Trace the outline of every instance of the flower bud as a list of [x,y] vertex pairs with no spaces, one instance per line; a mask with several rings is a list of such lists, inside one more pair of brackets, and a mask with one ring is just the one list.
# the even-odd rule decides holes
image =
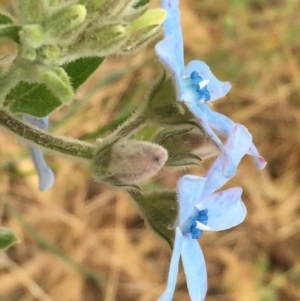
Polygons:
[[64,38],[64,36],[80,26],[84,21],[86,17],[86,8],[82,5],[74,5],[70,6],[67,6],[56,12],[47,20],[44,23],[44,28],[48,38]]
[[42,81],[53,94],[64,104],[68,104],[72,101],[73,95],[73,89],[69,81],[68,75],[67,74],[63,68],[59,67],[53,67],[53,68],[47,71],[42,73],[41,78],[42,76]]
[[39,23],[44,20],[45,17],[47,12],[47,4],[45,0],[19,0],[18,3],[20,13],[21,17],[25,23]]
[[105,56],[109,54],[115,53],[118,48],[125,42],[128,36],[123,25],[109,25],[105,26],[94,26],[86,31],[83,43],[82,41],[83,48],[82,50],[85,55],[94,55]]
[[98,180],[114,186],[129,186],[150,178],[156,174],[164,165],[167,159],[168,155],[167,151],[158,145],[143,141],[128,140],[124,138],[117,138],[112,142],[107,144],[99,143],[90,167],[95,178]]
[[38,54],[40,59],[45,63],[49,63],[53,61],[54,60],[59,57],[60,53],[60,49],[58,46],[52,45],[45,45],[38,49]]
[[43,42],[44,38],[44,34],[43,30],[41,26],[37,24],[31,24],[29,25],[25,25],[23,26],[21,31],[20,32],[20,37],[22,44],[22,45],[34,48],[37,48],[41,46]]
[[166,12],[162,9],[149,10],[138,18],[131,22],[126,29],[129,37],[125,44],[122,46],[120,54],[125,54],[134,52],[147,45],[155,38],[160,34],[161,25],[166,17]]
[[22,58],[23,58],[27,60],[32,61],[36,60],[37,55],[36,50],[36,49],[29,47],[23,47],[21,53]]
[[129,0],[89,0],[85,5],[88,11],[92,13],[98,12],[102,20],[104,19],[116,21],[116,17],[120,21],[125,21],[131,20],[137,18],[146,11],[149,1]]

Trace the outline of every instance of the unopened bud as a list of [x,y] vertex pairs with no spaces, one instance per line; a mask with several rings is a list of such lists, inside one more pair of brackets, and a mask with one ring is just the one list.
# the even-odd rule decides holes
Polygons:
[[73,90],[71,84],[70,84],[68,76],[64,69],[60,67],[53,67],[53,68],[47,71],[42,74],[42,81],[53,94],[64,104],[68,104],[72,101],[73,95]]
[[44,26],[45,31],[48,37],[53,38],[63,38],[66,34],[79,27],[84,21],[86,17],[86,8],[82,5],[73,5],[65,7],[54,14],[49,19],[45,21]]
[[58,46],[52,45],[45,45],[38,49],[38,54],[40,59],[42,59],[44,63],[49,63],[53,61],[54,60],[59,57],[60,53],[60,49]]
[[18,2],[20,14],[24,22],[29,23],[39,23],[45,19],[45,16],[47,12],[47,4],[45,0],[19,0]]
[[[98,14],[102,19],[113,20],[117,17],[119,21],[123,20],[123,21],[136,18],[140,15],[147,9],[147,5],[149,1],[125,0],[88,0],[85,5],[88,11],[93,13],[98,12]],[[137,2],[141,2],[139,6]]]
[[96,26],[86,31],[84,42],[81,42],[84,46],[83,52],[86,52],[86,54],[96,54],[101,56],[111,54],[113,53],[124,43],[128,36],[127,35],[124,26],[120,25],[109,25],[105,26],[99,27]]
[[32,61],[36,60],[37,55],[36,50],[36,49],[30,47],[26,48],[28,47],[23,47],[21,53],[22,58],[26,59],[27,60]]
[[44,37],[44,33],[42,28],[40,25],[36,24],[31,24],[29,25],[25,25],[23,26],[21,31],[20,32],[20,38],[23,45],[26,46],[34,48],[37,48],[41,46],[43,42]]
[[48,6],[50,7],[54,7],[54,6],[58,5],[58,0],[47,0],[48,2]]
[[126,43],[122,47],[122,52],[124,53],[137,51],[138,50],[145,45],[147,45],[156,37],[160,34],[161,25],[166,18],[166,14],[165,10],[161,9],[155,9],[147,11],[137,19],[131,22],[127,28],[127,32],[129,36],[129,38]]
[[100,142],[91,165],[92,172],[96,179],[107,183],[114,186],[129,186],[150,178],[156,174],[164,165],[168,157],[168,154],[166,150],[158,145],[143,141],[138,141],[123,139],[119,139],[108,145],[104,145]]

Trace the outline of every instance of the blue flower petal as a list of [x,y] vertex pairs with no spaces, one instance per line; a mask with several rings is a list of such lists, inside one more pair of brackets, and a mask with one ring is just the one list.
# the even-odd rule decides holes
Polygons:
[[190,235],[185,235],[184,239],[181,256],[186,277],[189,294],[192,301],[201,301],[205,298],[207,290],[207,275],[204,257],[201,249],[197,240],[196,239],[192,239]]
[[[196,117],[199,121],[206,120],[209,126],[213,129],[221,133],[226,136],[228,136],[236,124],[236,123],[226,116],[214,111],[207,105],[203,103],[196,106],[191,104],[186,103],[191,111]],[[256,146],[252,143],[247,153],[252,156],[256,167],[260,170],[264,168],[267,164],[263,157],[258,153]],[[213,139],[216,143],[218,142]]]
[[164,34],[165,37],[172,36],[174,37],[175,45],[174,43],[175,48],[170,48],[172,51],[177,53],[178,59],[178,63],[179,65],[184,66],[183,42],[183,38],[181,28],[180,15],[179,4],[179,0],[162,0],[161,3],[162,8],[166,10],[167,12],[167,17],[164,22],[163,24]]
[[[42,152],[39,148],[35,147],[28,147],[34,165],[39,177],[39,189],[42,191],[49,189],[54,183],[55,177],[53,172],[48,166],[43,156]],[[48,127],[49,117],[39,118],[33,116],[25,115],[23,115],[23,120],[41,129],[46,130]]]
[[182,79],[184,66],[183,61],[183,56],[182,58],[180,52],[181,51],[177,52],[173,50],[179,47],[177,42],[174,36],[169,36],[164,39],[158,43],[157,43],[155,47],[155,51],[157,55],[161,61],[165,66],[171,76],[176,87],[176,96],[178,101],[183,101],[183,96],[185,89],[184,83]]
[[179,261],[182,249],[184,238],[179,228],[176,228],[175,242],[174,245],[173,250],[168,277],[167,286],[165,290],[161,296],[159,297],[157,301],[170,301],[172,300],[176,285],[179,266]]
[[[223,154],[224,154],[223,159],[222,166],[223,174],[225,177],[230,178],[234,176],[236,172],[236,166],[233,161],[230,154],[227,151],[224,147],[223,144],[220,139],[215,133],[210,125],[211,119],[215,118],[214,117],[215,112],[211,110],[210,109],[207,105],[203,103],[199,103],[198,105],[188,103],[186,104],[189,109],[195,116],[204,129],[208,135],[216,144]],[[206,110],[209,109],[210,115],[208,116],[207,117]]]
[[[231,158],[236,167],[238,165],[242,157],[246,154],[250,147],[252,139],[252,136],[244,126],[237,124],[232,130],[225,145],[225,148],[228,154],[229,153]],[[215,161],[212,166],[209,170],[206,176],[205,186],[203,189],[203,193],[201,199],[210,195],[225,184],[229,179],[223,175],[222,168],[223,163],[225,159],[225,156],[222,152]]]
[[233,188],[222,191],[215,193],[201,201],[196,205],[197,209],[201,210],[208,209],[207,216],[208,216],[207,225],[211,231],[219,231],[228,229],[233,227],[239,224],[244,220],[246,216],[247,210],[244,204],[241,199],[242,189],[238,187]]
[[39,177],[39,189],[42,191],[49,189],[54,183],[55,178],[53,172],[48,166],[44,159],[43,154],[41,150],[35,147],[34,148],[30,147],[29,148],[30,154],[35,167]]
[[161,60],[168,68],[170,73],[173,77],[176,84],[176,88],[177,100],[183,101],[184,88],[184,84],[182,80],[184,67],[183,40],[180,19],[179,0],[162,0],[161,3],[162,7],[167,11],[167,17],[163,24],[164,34],[165,38],[157,44],[156,43],[155,50],[157,55]]
[[199,198],[202,193],[203,188],[206,180],[205,178],[191,175],[185,175],[179,179],[178,184],[178,198],[179,210],[177,222],[177,226],[183,224],[191,215],[194,209],[195,204],[201,200]]
[[42,118],[38,118],[33,116],[25,115],[23,115],[23,120],[31,124],[32,125],[36,126],[41,129],[46,130],[48,128],[49,118],[47,117]]
[[253,143],[248,151],[248,154],[252,156],[253,156],[254,163],[257,169],[262,170],[267,164],[267,163],[262,156],[260,156],[256,147]]
[[[214,101],[225,96],[229,91],[231,88],[231,84],[228,82],[223,82],[217,79],[211,71],[209,67],[206,63],[196,60],[192,60],[194,61],[189,62],[187,66],[185,67],[184,74],[186,76],[190,76],[192,72],[196,71],[202,78],[204,80],[209,80],[209,83],[207,84],[207,88],[210,94],[210,100],[208,101]],[[185,99],[185,102],[189,102],[189,99]],[[192,102],[194,101],[192,98]]]

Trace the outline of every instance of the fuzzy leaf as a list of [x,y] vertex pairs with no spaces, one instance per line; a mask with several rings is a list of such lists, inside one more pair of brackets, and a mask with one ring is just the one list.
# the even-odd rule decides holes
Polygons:
[[13,245],[14,244],[19,242],[19,240],[15,234],[13,233],[11,229],[3,227],[0,227],[0,250],[3,249],[5,249]]
[[[7,98],[11,112],[16,113],[23,113],[38,117],[44,117],[48,115],[53,111],[62,105],[61,101],[44,85],[40,84],[21,82],[11,91]],[[68,75],[73,88],[75,90],[83,83],[87,80],[87,79],[99,66],[104,61],[104,57],[91,57],[87,58],[81,58],[73,62],[67,64],[63,66]]]
[[82,84],[86,81],[89,76],[101,65],[105,58],[106,57],[89,57],[85,58],[81,58],[75,61],[69,63],[63,66],[63,67],[67,73],[69,75],[72,86],[75,90]]
[[13,20],[8,16],[4,14],[0,13],[0,24],[12,24],[13,22]]
[[[0,25],[0,37],[5,37],[9,38],[18,43],[19,41],[19,32],[21,28],[20,26],[16,26],[8,24],[9,25]],[[1,17],[3,16],[2,14]]]

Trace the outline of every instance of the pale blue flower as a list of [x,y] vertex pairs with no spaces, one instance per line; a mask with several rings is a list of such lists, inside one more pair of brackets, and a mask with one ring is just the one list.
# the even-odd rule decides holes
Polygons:
[[[237,225],[243,221],[246,215],[246,208],[241,199],[242,188],[237,187],[218,192],[215,192],[228,181],[228,178],[223,176],[222,167],[225,156],[222,152],[210,169],[205,177],[201,177],[190,175],[185,175],[179,180],[178,187],[178,199],[179,207],[178,218],[176,222],[176,230],[174,246],[171,260],[167,286],[163,294],[159,297],[158,301],[171,301],[175,290],[179,260],[181,257],[186,277],[187,285],[190,297],[192,301],[200,301],[204,300],[207,289],[207,277],[205,263],[203,254],[197,240],[201,235],[203,230],[214,231],[219,231],[228,229]],[[250,134],[244,126],[236,124],[230,134],[225,147],[226,151],[231,154],[234,164],[238,165],[241,159],[247,152],[251,144],[252,138]]]
[[[193,60],[185,67],[184,62],[183,42],[180,21],[179,0],[161,0],[162,6],[169,13],[163,25],[164,29],[165,38],[155,46],[156,54],[171,74],[176,85],[176,89],[177,100],[185,103],[201,124],[207,133],[220,149],[226,156],[223,167],[223,172],[226,177],[231,177],[235,172],[236,167],[233,163],[231,156],[226,151],[221,141],[214,131],[216,131],[226,136],[228,136],[235,124],[232,120],[225,116],[212,110],[208,104],[209,103],[225,96],[229,91],[231,87],[230,83],[219,81],[213,74],[205,62]],[[266,164],[265,160],[260,156],[254,144],[251,145],[247,153],[254,157],[255,166],[259,169],[263,169]]]
[[[42,151],[38,148],[29,146],[28,148],[34,165],[39,177],[39,189],[42,191],[49,189],[54,183],[55,177],[53,171],[50,169],[45,160]],[[23,120],[41,129],[46,130],[48,127],[48,117],[40,118],[35,117],[27,115],[23,115]]]

